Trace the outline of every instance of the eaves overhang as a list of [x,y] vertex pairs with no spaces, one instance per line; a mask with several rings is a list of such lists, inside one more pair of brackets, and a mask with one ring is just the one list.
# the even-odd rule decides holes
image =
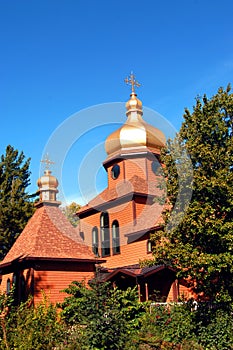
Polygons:
[[130,201],[135,200],[138,198],[144,198],[148,200],[153,201],[155,195],[150,194],[146,193],[140,192],[131,191],[131,192],[113,199],[107,200],[102,203],[90,206],[90,207],[85,209],[79,213],[78,211],[77,216],[81,219],[92,214],[99,213],[97,212],[102,212],[118,205],[123,204]]
[[136,279],[136,278],[145,277],[143,278],[149,277],[149,276],[159,272],[160,271],[167,269],[175,273],[176,271],[175,269],[170,266],[166,265],[153,265],[155,266],[142,268],[141,267],[140,272],[134,272],[133,268],[132,270],[125,268],[117,268],[113,271],[108,274],[104,279],[104,281],[108,281],[112,279],[115,276],[119,274],[127,275],[132,277]]
[[117,161],[121,161],[126,159],[139,158],[145,158],[145,157],[149,158],[154,157],[155,154],[157,156],[155,157],[160,157],[161,148],[157,147],[159,148],[154,149],[146,147],[141,147],[137,148],[133,147],[134,148],[122,149],[120,152],[118,151],[112,154],[102,163],[105,169],[106,169],[110,166]]
[[2,274],[3,275],[8,273],[13,272],[20,266],[25,265],[25,267],[30,267],[30,265],[36,262],[49,262],[58,263],[56,262],[63,263],[86,263],[99,264],[104,263],[107,261],[105,260],[96,258],[90,259],[86,258],[65,258],[35,257],[21,256],[11,261],[0,264],[0,275]]
[[128,239],[132,238],[134,242],[135,241],[140,238],[149,233],[150,232],[154,231],[158,231],[158,230],[162,229],[162,226],[161,225],[157,225],[157,226],[148,227],[148,228],[140,230],[133,232],[128,233],[123,236],[127,237]]

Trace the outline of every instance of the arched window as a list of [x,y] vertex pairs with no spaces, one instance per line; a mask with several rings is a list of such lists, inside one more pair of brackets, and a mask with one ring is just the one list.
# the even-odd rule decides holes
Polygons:
[[25,302],[26,300],[26,284],[25,279],[23,275],[21,275],[20,278],[20,302]]
[[19,272],[16,272],[13,274],[12,287],[14,287],[14,294],[13,296],[14,300],[13,304],[16,305],[20,304],[19,303]]
[[118,178],[120,174],[120,166],[117,164],[116,164],[112,167],[111,172],[111,176],[113,180],[114,178],[114,180]]
[[107,212],[103,212],[100,217],[100,221],[101,237],[101,241],[102,257],[104,257],[110,255],[110,243],[109,224],[109,216]]
[[9,294],[11,287],[11,282],[9,278],[7,279],[6,292],[8,294]]
[[159,174],[161,170],[161,165],[160,163],[156,158],[153,162],[152,160],[151,167],[152,170],[155,175],[159,175]]
[[14,286],[16,288],[18,280],[18,277],[16,273],[14,273],[13,278],[13,282],[12,283]]
[[119,228],[119,224],[117,220],[114,220],[112,224],[112,242],[113,254],[117,254],[120,253],[120,243]]
[[15,272],[13,276],[12,285],[14,288],[14,305],[19,305],[19,304],[22,300],[23,302],[26,301],[26,283],[24,275],[18,271],[16,272]]
[[98,232],[98,228],[95,226],[92,230],[92,250],[95,255],[95,256],[99,256],[99,243]]
[[147,242],[147,253],[151,253],[152,251],[152,241],[149,239]]

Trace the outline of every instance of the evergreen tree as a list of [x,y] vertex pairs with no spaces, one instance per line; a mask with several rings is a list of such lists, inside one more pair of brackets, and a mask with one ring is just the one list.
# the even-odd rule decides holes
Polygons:
[[[229,85],[225,92],[221,87],[216,95],[209,99],[204,95],[202,99],[198,97],[192,113],[187,109],[185,110],[184,119],[181,129],[175,140],[169,142],[161,157],[166,167],[164,170],[167,181],[168,200],[170,207],[165,214],[165,229],[154,234],[155,247],[154,252],[155,262],[169,264],[177,268],[178,275],[187,278],[194,291],[199,294],[214,300],[233,300],[233,223],[232,219],[233,207],[233,144],[232,140],[233,128],[233,96]],[[182,206],[191,193],[192,186],[192,197],[186,212]],[[185,148],[192,162],[192,167],[189,167],[189,158],[184,156]]]
[[0,259],[1,261],[13,244],[17,237],[23,229],[29,219],[32,215],[34,210],[30,197],[26,191],[27,186],[31,183],[29,179],[30,174],[29,167],[30,163],[30,159],[25,160],[25,156],[23,152],[19,153],[19,151],[8,145],[6,149],[6,155],[1,155],[0,162]]

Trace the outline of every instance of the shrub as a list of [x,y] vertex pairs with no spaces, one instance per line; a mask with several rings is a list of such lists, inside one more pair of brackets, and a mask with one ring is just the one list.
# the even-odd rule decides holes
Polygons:
[[144,310],[142,304],[138,302],[138,297],[136,289],[128,288],[125,292],[117,288],[113,289],[108,283],[99,283],[95,281],[89,286],[92,288],[86,288],[83,283],[73,282],[65,292],[71,295],[61,304],[62,310],[62,316],[68,325],[74,325],[79,326],[78,332],[83,334],[85,341],[84,349],[124,349],[127,343],[133,336],[139,327],[140,317]]
[[29,299],[26,303],[22,303],[18,306],[13,306],[13,299],[10,294],[9,296],[5,295],[1,297],[1,308],[2,312],[1,323],[1,336],[3,340],[0,346],[0,350],[9,349],[15,349],[26,350],[30,349],[37,350],[53,349],[63,341],[65,330],[63,324],[59,321],[57,309],[54,305],[47,301],[45,297],[42,303],[34,307]]
[[[195,325],[193,322],[193,316],[189,307],[185,304],[176,304],[160,305],[158,304],[151,308],[143,317],[142,326],[140,330],[139,343],[142,349],[143,344],[150,346],[148,349],[179,349],[179,345],[186,349],[202,349],[197,342],[195,335]],[[189,348],[187,344],[191,344]]]

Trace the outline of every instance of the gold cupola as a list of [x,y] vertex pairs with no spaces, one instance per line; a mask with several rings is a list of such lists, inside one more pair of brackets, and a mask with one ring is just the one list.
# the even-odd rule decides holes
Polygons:
[[36,203],[36,207],[37,206],[42,203],[52,205],[58,206],[62,203],[58,201],[57,202],[56,196],[58,192],[58,181],[56,177],[52,175],[52,173],[50,169],[48,169],[49,164],[53,163],[47,159],[49,158],[45,158],[45,160],[40,161],[46,163],[46,168],[43,175],[38,179],[37,184],[39,188],[38,190],[39,196],[39,202]]
[[133,91],[130,95],[130,99],[126,102],[126,113],[127,117],[131,112],[137,111],[138,114],[141,115],[143,114],[142,107],[142,102],[137,98],[137,94],[134,92]]
[[121,155],[143,151],[143,152],[148,151],[155,153],[160,153],[161,148],[165,146],[166,138],[162,131],[145,122],[142,117],[143,113],[142,106],[142,102],[137,98],[137,94],[135,92],[135,86],[139,87],[141,85],[135,80],[135,76],[131,73],[130,77],[125,79],[125,83],[132,85],[132,90],[130,95],[130,99],[126,103],[126,113],[127,119],[123,126],[108,136],[105,143],[105,148],[107,153],[110,158],[115,155]]

